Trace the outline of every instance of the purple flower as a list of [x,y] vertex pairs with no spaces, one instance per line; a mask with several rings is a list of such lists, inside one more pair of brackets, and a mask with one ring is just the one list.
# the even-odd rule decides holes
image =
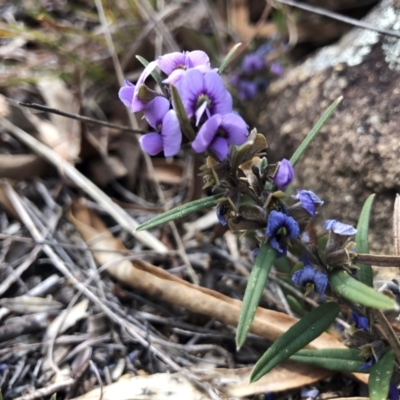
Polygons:
[[271,246],[278,252],[278,257],[286,255],[287,246],[286,242],[286,238],[298,238],[300,231],[298,223],[291,217],[281,212],[273,210],[269,214],[267,226],[266,230],[266,234],[270,241]]
[[143,71],[135,85],[127,80],[124,81],[124,86],[120,89],[118,94],[121,101],[129,108],[132,113],[143,110],[147,103],[139,99],[139,91],[141,87],[144,83],[147,78],[156,67],[157,65],[156,60],[148,64]]
[[242,62],[241,66],[243,71],[247,73],[252,74],[257,72],[265,68],[265,61],[264,59],[261,55],[254,53],[245,56]]
[[310,388],[303,387],[301,390],[301,398],[309,398],[313,399],[317,398],[319,394],[319,390],[315,388]]
[[225,217],[226,212],[226,208],[224,204],[219,204],[217,207],[216,211],[217,217],[219,221],[222,226],[226,226],[227,225],[227,221]]
[[151,155],[155,155],[163,151],[166,157],[171,157],[177,154],[180,149],[182,138],[178,119],[174,110],[170,110],[170,103],[165,97],[158,96],[147,104],[144,110],[144,115],[150,126],[158,132],[147,133],[140,138],[140,144],[143,150]]
[[284,71],[282,64],[278,62],[273,62],[270,67],[270,72],[275,75],[280,77],[281,76],[283,75]]
[[232,111],[232,98],[230,94],[225,88],[221,77],[216,72],[212,71],[203,74],[198,69],[194,68],[187,71],[177,85],[178,90],[188,117],[190,118],[195,116],[196,120],[196,125],[198,125],[204,114],[208,118],[215,114],[225,115]]
[[328,279],[327,275],[316,269],[311,265],[309,261],[306,257],[301,257],[304,263],[304,267],[293,274],[292,279],[295,284],[300,287],[304,287],[308,284],[313,284],[315,292],[323,299],[328,283]]
[[239,145],[243,144],[247,140],[248,132],[247,126],[243,119],[238,115],[233,113],[222,115],[216,114],[207,120],[202,126],[192,144],[193,149],[198,153],[204,152],[210,147],[216,154],[221,161],[226,158],[229,152],[228,147],[230,144]]
[[356,229],[350,225],[342,223],[338,221],[334,220],[326,220],[323,225],[325,229],[327,229],[332,231],[336,234],[343,236],[349,236],[353,235],[357,233],[357,229]]
[[250,100],[257,96],[258,91],[258,87],[256,83],[248,80],[240,79],[237,84],[238,94],[238,96],[240,100]]
[[367,370],[371,367],[376,363],[376,361],[374,357],[370,357],[372,358],[368,358],[367,360],[359,369],[360,372],[363,372]]
[[389,391],[388,396],[390,400],[399,400],[399,391],[396,384],[392,382],[390,382]]
[[356,313],[352,311],[351,314],[352,319],[354,322],[356,328],[359,329],[363,330],[366,332],[370,331],[369,330],[369,325],[368,318],[364,317],[366,316],[361,316]]
[[193,68],[197,68],[203,73],[211,70],[209,56],[203,51],[197,50],[198,51],[186,52],[174,52],[158,57],[157,64],[160,69],[169,77],[163,81],[163,83],[174,84],[179,81],[188,69]]
[[302,207],[312,216],[314,216],[316,212],[316,204],[321,205],[324,203],[316,194],[311,191],[305,190],[298,190],[297,188],[297,195],[292,197],[299,200],[301,204]]
[[278,167],[274,177],[273,176],[273,181],[276,186],[280,189],[285,189],[292,181],[294,177],[294,171],[292,166],[289,160],[285,159],[281,159],[283,160],[278,164]]

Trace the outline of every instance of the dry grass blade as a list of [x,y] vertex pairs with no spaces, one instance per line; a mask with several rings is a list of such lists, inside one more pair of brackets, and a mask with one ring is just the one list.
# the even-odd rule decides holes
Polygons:
[[394,247],[394,253],[396,256],[400,256],[400,195],[398,194],[397,193],[394,205],[393,222],[393,227]]
[[139,224],[124,210],[116,204],[102,191],[88,179],[78,171],[69,163],[64,160],[51,149],[34,138],[27,133],[4,118],[0,117],[0,120],[4,127],[7,129],[16,137],[40,156],[44,158],[60,170],[86,193],[103,207],[120,225],[123,228],[133,235],[137,239],[147,246],[163,254],[168,251],[165,245],[148,232],[135,232],[136,229]]
[[[215,291],[193,285],[163,270],[141,260],[129,261],[118,257],[111,253],[95,253],[95,258],[99,265],[108,264],[107,272],[115,279],[134,289],[165,302],[176,305],[194,313],[199,313],[216,319],[228,325],[237,326],[242,302],[231,298]],[[82,235],[92,248],[113,249],[123,249],[123,244],[110,233],[100,219],[91,211],[79,204],[75,204],[70,218]],[[283,313],[264,309],[259,307],[250,331],[268,340],[273,341],[277,339],[298,320]],[[314,349],[331,348],[345,348],[345,346],[331,335],[325,333],[317,339],[310,343],[309,347]],[[355,377],[363,382],[367,382],[368,376],[356,373]],[[93,238],[97,239],[94,244]]]

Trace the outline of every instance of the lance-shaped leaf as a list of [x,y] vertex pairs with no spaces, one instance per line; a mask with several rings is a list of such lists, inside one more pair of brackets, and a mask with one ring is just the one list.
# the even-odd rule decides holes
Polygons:
[[[368,233],[369,231],[369,223],[371,208],[374,200],[375,194],[371,194],[367,199],[364,204],[358,221],[357,228],[357,232],[355,237],[356,245],[356,253],[369,253]],[[363,283],[373,288],[373,277],[371,265],[362,263],[356,264],[359,268],[358,275],[358,279]]]
[[275,250],[268,244],[263,244],[260,249],[255,261],[255,264],[251,272],[246,288],[244,296],[236,334],[236,343],[238,350],[244,343],[248,332],[255,315],[268,275],[276,255]]
[[380,309],[397,309],[398,307],[395,301],[382,293],[376,291],[372,288],[351,277],[347,272],[342,271],[335,271],[329,275],[329,281],[333,290],[340,295],[354,302],[368,307]]
[[173,107],[177,115],[180,126],[182,133],[186,136],[189,141],[194,141],[196,134],[190,122],[178,91],[174,85],[170,85],[171,91],[171,95]]
[[228,64],[236,51],[241,44],[242,43],[238,43],[230,50],[221,63],[219,68],[218,69],[218,73],[221,75]]
[[341,309],[338,304],[333,302],[329,302],[324,304],[313,310],[295,324],[278,339],[272,345],[260,359],[256,364],[251,375],[251,383],[259,379],[281,362],[285,360],[301,349],[312,341],[325,331],[335,319]]
[[204,209],[213,207],[217,204],[216,200],[222,196],[222,194],[218,194],[216,195],[200,199],[177,207],[153,218],[145,222],[138,226],[137,231],[141,231],[153,228],[167,223],[171,221],[179,219],[196,212]]
[[[162,82],[162,78],[158,71],[157,70],[153,70],[151,73],[151,74],[153,78],[162,90],[165,95],[165,86]],[[146,67],[149,63],[146,59],[138,55],[136,57],[143,66]]]
[[373,400],[385,400],[387,397],[389,391],[389,387],[394,365],[394,358],[395,358],[393,350],[389,349],[377,363],[371,368],[369,372],[370,374],[368,384],[370,399]]
[[352,349],[323,349],[319,350],[311,349],[304,349],[299,351],[290,357],[291,360],[313,365],[334,371],[349,372],[359,372],[361,367],[365,364],[365,359],[360,354],[360,350],[356,349]]
[[340,103],[343,97],[339,97],[324,113],[320,119],[308,134],[305,138],[292,156],[290,162],[294,168],[295,164],[296,165],[302,155],[306,150],[312,141],[316,136],[329,118],[336,109]]

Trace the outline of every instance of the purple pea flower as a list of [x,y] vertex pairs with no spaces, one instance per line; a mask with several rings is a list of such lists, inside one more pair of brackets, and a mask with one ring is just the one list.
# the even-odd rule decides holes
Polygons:
[[261,55],[254,53],[246,55],[243,59],[241,66],[243,71],[247,73],[252,74],[260,71],[265,68],[265,61],[264,59]]
[[118,94],[120,99],[124,104],[125,106],[129,107],[132,113],[137,112],[143,110],[146,105],[146,103],[139,98],[139,91],[141,87],[144,83],[147,78],[156,67],[158,62],[154,61],[148,64],[143,71],[135,85],[127,80],[124,81],[124,86],[120,89]]
[[316,195],[316,194],[311,191],[307,190],[300,190],[296,189],[297,193],[297,195],[292,197],[299,200],[301,204],[301,205],[311,216],[315,216],[316,210],[316,205],[321,205],[325,203]]
[[273,62],[270,67],[270,72],[275,75],[280,77],[281,76],[283,75],[284,71],[284,69],[281,63],[277,62]]
[[170,103],[165,97],[158,96],[147,104],[144,110],[144,115],[150,126],[156,130],[157,132],[148,133],[142,136],[139,141],[143,150],[153,156],[163,151],[166,157],[171,157],[177,154],[180,149],[182,138],[182,134],[180,130],[179,122],[176,114],[174,110],[170,110]]
[[193,149],[198,153],[204,152],[210,147],[216,154],[221,161],[226,158],[229,152],[228,146],[231,144],[237,145],[241,145],[247,140],[248,132],[247,126],[243,119],[238,115],[233,113],[222,115],[216,114],[207,120],[202,126],[192,144]]
[[352,311],[351,314],[352,319],[354,322],[356,328],[359,329],[363,330],[366,332],[370,331],[369,330],[369,325],[368,318],[364,317],[366,316],[361,316],[356,313]]
[[315,292],[323,299],[328,283],[328,279],[327,275],[316,269],[312,266],[307,258],[303,256],[302,258],[304,265],[304,267],[293,274],[292,279],[295,284],[300,287],[304,287],[308,284],[313,284]]
[[242,79],[240,79],[236,85],[238,90],[238,96],[240,100],[250,100],[257,96],[258,91],[258,87],[256,83],[248,80]]
[[221,203],[221,204],[218,205],[216,211],[217,217],[219,221],[222,226],[226,226],[227,225],[227,221],[225,217],[226,211],[227,211],[225,205]]
[[353,235],[357,233],[357,229],[350,225],[342,223],[336,220],[326,220],[323,225],[325,229],[333,231],[335,234],[343,236],[349,236]]
[[178,90],[182,100],[185,110],[189,118],[196,117],[196,125],[198,125],[204,114],[208,118],[215,114],[225,115],[232,112],[232,97],[229,92],[225,89],[222,79],[216,72],[212,71],[204,73],[195,68],[187,71],[177,85]]
[[281,159],[283,160],[279,163],[277,170],[273,179],[274,184],[280,189],[285,189],[292,181],[294,177],[294,171],[292,166],[289,160],[285,159]]
[[211,70],[209,57],[205,52],[198,50],[190,52],[174,52],[158,57],[157,64],[161,71],[168,75],[168,78],[163,81],[163,83],[174,84],[179,81],[188,69],[195,68],[204,73]]
[[270,239],[270,243],[273,249],[277,250],[278,257],[285,256],[287,249],[286,238],[297,238],[300,233],[300,229],[298,223],[291,217],[279,211],[274,210],[269,213],[267,226],[266,231],[266,236]]

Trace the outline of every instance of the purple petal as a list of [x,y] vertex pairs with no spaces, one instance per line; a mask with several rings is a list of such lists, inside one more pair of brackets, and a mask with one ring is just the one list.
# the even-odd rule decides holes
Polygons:
[[229,154],[229,150],[227,142],[224,138],[220,137],[216,137],[213,141],[210,146],[217,156],[220,161],[224,160],[228,155]]
[[238,95],[241,100],[250,100],[257,96],[258,90],[258,88],[256,83],[245,80],[239,80],[237,84],[238,88]]
[[181,69],[185,67],[185,58],[186,58],[184,53],[177,52],[173,52],[173,53],[166,54],[162,56],[159,56],[157,60],[157,64],[160,70],[164,72],[165,74],[169,75],[175,70],[178,68],[182,68]]
[[392,382],[390,382],[389,391],[388,396],[390,400],[399,400],[399,396],[400,394],[396,384]]
[[186,72],[185,70],[181,69],[176,69],[169,75],[167,79],[163,80],[162,82],[166,84],[176,84],[182,77]]
[[221,203],[221,204],[218,205],[216,211],[217,217],[219,221],[222,226],[226,226],[227,225],[227,221],[225,217],[226,209],[225,205]]
[[161,135],[158,133],[149,133],[140,137],[139,141],[142,149],[145,152],[153,156],[159,154],[163,149],[163,141]]
[[197,101],[199,96],[205,92],[204,87],[204,76],[198,69],[194,68],[187,71],[182,78],[178,83],[177,87],[187,114],[189,118],[193,117],[197,108]]
[[245,56],[243,60],[241,65],[243,70],[247,73],[253,73],[257,72],[261,70],[266,66],[264,58],[260,55],[253,53],[254,54],[249,54]]
[[357,314],[358,313],[352,311],[351,314],[351,316],[357,329],[361,329],[368,333],[369,329],[369,323],[368,318],[364,317],[366,316],[361,316]]
[[273,179],[274,184],[280,189],[285,189],[292,181],[294,176],[294,172],[293,168],[291,164],[287,159],[283,159],[279,164],[278,169]]
[[223,115],[232,112],[232,98],[230,94],[224,86],[222,79],[218,73],[212,71],[204,74],[204,85],[206,93],[211,101],[210,109],[212,114],[219,114]]
[[210,68],[210,61],[208,56],[205,52],[198,50],[190,52],[189,51],[186,55],[186,64],[187,68],[192,68],[194,67],[203,65],[209,68]]
[[314,283],[314,289],[317,294],[322,298],[323,298],[328,284],[328,279],[327,275],[326,275],[320,271],[316,271],[316,272],[313,283]]
[[228,144],[241,145],[247,140],[248,134],[248,130],[247,125],[243,119],[239,115],[232,113],[228,113],[230,114],[225,114],[222,118],[221,124],[220,128],[224,131],[226,135],[225,138]]
[[196,137],[192,143],[192,147],[197,153],[201,153],[207,150],[207,149],[211,144],[215,138],[216,135],[221,122],[222,117],[218,114],[213,116],[204,123],[200,129]]
[[342,223],[338,221],[334,220],[326,220],[323,225],[325,229],[331,230],[335,233],[339,235],[345,236],[349,236],[353,235],[357,233],[357,229],[356,229],[350,225]]
[[126,107],[131,107],[132,102],[134,94],[135,87],[136,86],[127,80],[124,80],[124,86],[120,88],[118,95],[120,100],[121,100]]
[[180,128],[179,122],[175,111],[170,109],[166,114],[163,120],[162,125],[162,129],[161,134],[163,142],[164,152],[165,157],[171,157],[176,155],[179,151],[181,146],[182,138],[182,134]]
[[150,126],[154,128],[155,130],[159,131],[164,117],[170,108],[170,103],[165,97],[159,96],[149,102],[144,109],[144,115],[146,119]]
[[267,228],[266,233],[267,237],[273,237],[280,227],[284,226],[285,221],[286,219],[286,215],[280,212],[274,210],[272,211],[271,211],[269,215]]
[[281,63],[277,62],[275,62],[271,64],[270,68],[270,72],[278,76],[282,76],[284,72],[284,69]]
[[322,205],[324,202],[316,195],[312,191],[304,190],[298,190],[297,188],[297,195],[292,197],[298,199],[299,199],[301,203],[301,206],[312,216],[314,216],[316,212],[316,204]]
[[304,287],[307,283],[312,282],[313,282],[316,272],[312,266],[310,265],[305,265],[303,268],[297,271],[293,274],[292,279],[295,284],[300,287]]

